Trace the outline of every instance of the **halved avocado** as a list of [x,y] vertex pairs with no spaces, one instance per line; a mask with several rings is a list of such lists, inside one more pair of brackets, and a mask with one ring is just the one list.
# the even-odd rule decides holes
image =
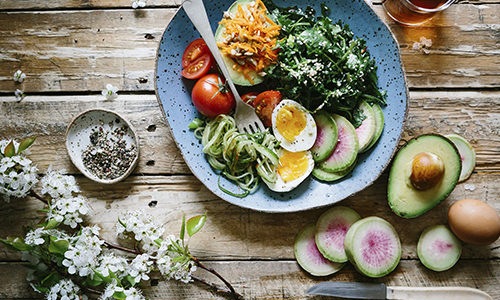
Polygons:
[[[247,86],[251,86],[259,84],[263,82],[263,77],[256,72],[250,71],[247,75],[253,80],[250,80],[240,73],[233,69],[233,65],[238,64],[234,60],[226,55],[222,55],[225,63],[230,74],[231,78],[236,85]],[[240,5],[244,8],[254,2],[254,0],[238,0],[231,5],[227,11],[230,14],[235,14],[238,9],[238,5]],[[219,25],[215,33],[216,42],[220,42],[226,39],[227,36],[225,30],[225,26],[219,24]]]
[[398,215],[405,218],[415,218],[425,213],[437,205],[447,197],[454,189],[458,181],[461,170],[461,159],[457,148],[449,139],[441,135],[435,134],[424,134],[410,140],[399,150],[394,159],[389,173],[388,192],[388,203],[392,210]]

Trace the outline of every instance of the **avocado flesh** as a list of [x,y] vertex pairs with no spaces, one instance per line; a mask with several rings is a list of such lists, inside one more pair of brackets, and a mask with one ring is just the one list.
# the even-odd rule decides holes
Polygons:
[[[231,78],[234,84],[242,86],[251,86],[256,85],[262,83],[264,79],[257,72],[251,71],[247,74],[252,80],[247,79],[244,75],[237,71],[233,69],[233,65],[238,64],[233,59],[226,55],[222,54],[223,59],[228,70]],[[238,5],[242,5],[242,7],[245,7],[254,1],[252,0],[238,0],[233,3],[228,9],[228,13],[235,14],[238,8]],[[219,25],[215,33],[215,38],[217,42],[223,41],[227,36],[225,32],[225,26]]]
[[[398,215],[405,218],[414,218],[420,216],[434,207],[444,200],[454,189],[458,181],[461,170],[461,159],[458,151],[451,141],[443,136],[435,134],[425,134],[411,140],[399,150],[394,160],[389,173],[388,194],[389,207]],[[417,154],[422,152],[430,152],[435,154],[440,157],[444,164],[444,174],[440,181],[434,186],[425,190],[418,190],[414,188],[410,180],[413,159]]]

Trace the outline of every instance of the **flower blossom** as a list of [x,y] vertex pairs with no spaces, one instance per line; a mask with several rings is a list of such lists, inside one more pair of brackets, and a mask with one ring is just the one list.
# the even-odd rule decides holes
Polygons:
[[117,91],[118,93],[118,88],[110,84],[107,84],[105,89],[100,93],[104,96],[105,96],[106,100],[113,100],[117,98],[118,96]]
[[50,292],[46,295],[46,299],[51,300],[63,299],[68,300],[74,300],[87,299],[86,295],[80,295],[80,289],[74,282],[69,279],[63,279],[51,287]]
[[20,101],[24,99],[26,95],[25,94],[22,90],[18,89],[16,89],[14,93],[15,97],[17,101]]
[[22,83],[26,77],[26,74],[20,70],[18,70],[14,73],[13,78],[13,79],[15,82]]
[[79,235],[73,237],[67,251],[64,254],[65,259],[62,261],[62,265],[66,267],[69,274],[77,274],[80,276],[87,276],[93,274],[93,270],[98,266],[98,257],[102,251],[102,246],[105,242],[98,237],[99,227],[95,226],[92,227],[83,227]]
[[47,213],[47,217],[50,221],[52,219],[58,222],[62,222],[62,223],[71,227],[72,228],[76,228],[77,225],[83,222],[83,216],[88,215],[91,209],[89,204],[87,200],[83,196],[79,195],[75,197],[66,198],[54,199],[49,207],[49,212]]
[[116,228],[117,230],[117,236],[122,239],[131,238],[141,242],[144,250],[148,253],[152,253],[156,251],[159,245],[155,241],[160,239],[164,232],[164,228],[159,224],[155,223],[152,216],[147,214],[142,210],[137,211],[129,211],[120,217]]
[[41,193],[43,195],[48,195],[54,199],[65,198],[69,198],[80,191],[74,176],[66,175],[61,174],[64,171],[57,171],[49,170],[45,176],[40,181],[42,186]]
[[144,0],[135,0],[132,2],[132,6],[135,10],[136,9],[140,7],[145,7],[146,5],[146,1]]

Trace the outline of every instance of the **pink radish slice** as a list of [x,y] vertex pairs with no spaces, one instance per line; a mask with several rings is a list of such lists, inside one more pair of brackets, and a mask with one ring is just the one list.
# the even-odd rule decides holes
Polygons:
[[345,251],[349,260],[356,268],[361,273],[369,277],[376,278],[385,276],[394,270],[399,263],[401,256],[401,242],[393,226],[382,218],[372,216],[360,220],[353,224],[346,235],[344,242]]
[[294,252],[297,263],[306,271],[312,275],[317,276],[325,276],[330,275],[340,270],[344,264],[331,262],[322,255],[315,244],[315,224],[310,224],[301,230],[296,236],[294,244]]
[[335,206],[323,213],[319,218],[316,224],[316,231],[315,238],[316,244],[319,250],[323,255],[325,257],[331,261],[340,263],[347,262],[348,259],[344,249],[344,238],[352,224],[361,218],[357,212],[350,208],[342,206]]
[[458,239],[446,225],[436,225],[427,228],[423,231],[419,239],[417,247],[417,253],[419,258],[423,265],[432,270],[437,271],[444,271],[449,269],[454,266],[459,259],[461,254],[462,248],[461,242]]

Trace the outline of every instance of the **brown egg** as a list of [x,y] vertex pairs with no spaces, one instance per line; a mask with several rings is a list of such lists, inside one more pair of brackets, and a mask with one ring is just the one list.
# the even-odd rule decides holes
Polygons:
[[472,199],[464,199],[456,202],[449,208],[448,217],[449,226],[458,238],[464,242],[477,245],[487,245],[496,241],[500,235],[500,216],[495,209],[483,201]]

